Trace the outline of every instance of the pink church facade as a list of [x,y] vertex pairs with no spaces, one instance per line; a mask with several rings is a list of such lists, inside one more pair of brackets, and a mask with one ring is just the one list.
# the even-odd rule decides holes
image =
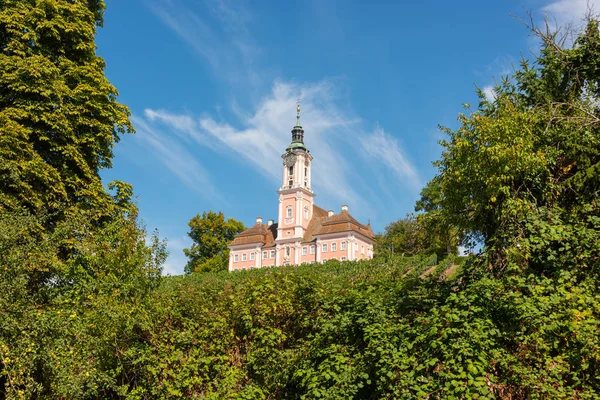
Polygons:
[[304,131],[300,124],[298,107],[297,125],[292,129],[292,141],[282,156],[283,166],[281,187],[277,192],[279,196],[278,215],[277,222],[270,220],[264,224],[261,217],[257,217],[255,225],[241,233],[230,243],[229,271],[266,267],[321,262],[334,259],[341,261],[369,259],[373,258],[373,246],[374,234],[369,224],[363,225],[350,214],[347,206],[343,204],[338,214],[331,211],[327,211],[314,204],[315,195],[311,188],[312,179],[311,170],[313,158],[303,141]]

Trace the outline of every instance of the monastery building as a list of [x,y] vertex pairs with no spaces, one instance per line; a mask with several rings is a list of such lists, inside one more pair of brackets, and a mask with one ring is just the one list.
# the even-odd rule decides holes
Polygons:
[[261,217],[257,217],[255,225],[239,234],[229,245],[230,252],[229,271],[245,269],[319,262],[335,259],[339,261],[369,259],[373,258],[373,245],[374,235],[369,223],[365,226],[353,218],[346,205],[342,205],[339,213],[324,210],[313,203],[315,195],[311,188],[312,179],[311,170],[313,158],[304,143],[304,131],[300,123],[300,107],[298,104],[296,125],[292,130],[292,140],[282,157],[283,161],[282,182],[278,192],[279,198],[278,221],[269,220],[265,225]]

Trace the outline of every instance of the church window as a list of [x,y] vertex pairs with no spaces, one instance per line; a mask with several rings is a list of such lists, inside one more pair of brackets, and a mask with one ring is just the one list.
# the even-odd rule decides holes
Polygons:
[[304,219],[307,220],[308,220],[309,214],[308,208],[306,206],[304,209]]
[[310,248],[310,254],[315,254],[316,250],[316,248],[313,244]]
[[238,259],[238,254],[235,254],[234,257],[234,262],[238,262],[239,258]]
[[308,170],[305,166],[304,172],[304,176],[307,177],[308,177]]
[[328,246],[325,242],[325,244],[322,244],[322,252],[327,252],[328,250]]
[[293,181],[291,178],[288,183],[288,185],[290,188],[293,187]]
[[302,255],[307,255],[308,253],[308,249],[305,245],[302,250]]
[[290,206],[288,206],[286,210],[287,214],[287,218],[291,218],[292,216],[292,207]]
[[268,257],[268,253],[267,251],[263,251],[262,256],[263,259],[267,259]]
[[331,244],[331,251],[337,251],[337,242],[336,244],[335,242]]
[[346,248],[346,243],[347,242],[343,241],[341,243],[341,250],[346,250],[347,246]]
[[289,176],[293,176],[293,166],[290,166],[288,172]]
[[246,261],[247,260],[247,256],[246,253],[243,253],[242,256],[242,261]]
[[250,260],[255,260],[255,254],[256,253],[252,252],[250,254]]
[[270,257],[272,259],[276,258],[275,257],[275,250],[271,250]]

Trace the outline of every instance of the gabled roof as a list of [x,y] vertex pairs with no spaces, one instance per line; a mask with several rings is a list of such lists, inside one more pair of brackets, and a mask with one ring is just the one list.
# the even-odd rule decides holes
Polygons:
[[277,235],[277,224],[267,225],[260,223],[258,223],[253,226],[238,234],[233,241],[229,244],[230,246],[250,244],[261,244],[264,246],[269,247],[274,245],[274,241]]
[[330,217],[321,218],[320,223],[312,233],[315,237],[320,235],[334,233],[351,232],[356,232],[373,240],[375,236],[371,228],[370,224],[364,225],[357,221],[347,210],[343,210],[340,214],[335,214]]
[[[335,214],[329,217],[327,211],[313,204],[313,216],[306,230],[302,241],[305,243],[314,241],[320,235],[333,233],[356,232],[373,240],[375,236],[369,224],[364,225],[357,221],[348,211],[344,210],[340,214]],[[277,224],[268,225],[256,223],[253,227],[249,228],[237,235],[235,239],[229,244],[231,246],[253,244],[259,244],[263,247],[273,247],[277,238]]]

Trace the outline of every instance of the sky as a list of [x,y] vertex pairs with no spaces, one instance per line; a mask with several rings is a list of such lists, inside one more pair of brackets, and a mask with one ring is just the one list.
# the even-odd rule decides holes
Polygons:
[[115,148],[114,167],[100,172],[105,183],[117,179],[132,183],[142,219],[150,233],[155,230],[168,242],[169,257],[163,273],[182,274],[186,259],[182,250],[190,245],[188,222],[195,215],[212,209],[252,226],[257,216],[276,220],[282,166],[281,155],[291,140],[297,98],[301,98],[301,121],[305,131],[305,143],[313,155],[313,187],[316,205],[339,212],[342,204],[348,204],[351,214],[364,223],[370,221],[375,232],[382,232],[387,224],[413,211],[421,189],[437,172],[432,164],[442,153],[440,125],[455,128],[465,104],[478,105],[477,86],[493,99],[493,86],[524,57],[531,59],[539,44],[520,19],[526,19],[529,12],[538,24],[547,16],[553,25],[580,24],[588,6],[600,11],[600,0],[443,1],[423,0],[419,2],[316,0],[312,1],[176,0],[106,0],[105,23],[97,35],[98,54],[106,60],[106,75],[120,93],[118,100],[129,107],[136,134],[123,136]]

